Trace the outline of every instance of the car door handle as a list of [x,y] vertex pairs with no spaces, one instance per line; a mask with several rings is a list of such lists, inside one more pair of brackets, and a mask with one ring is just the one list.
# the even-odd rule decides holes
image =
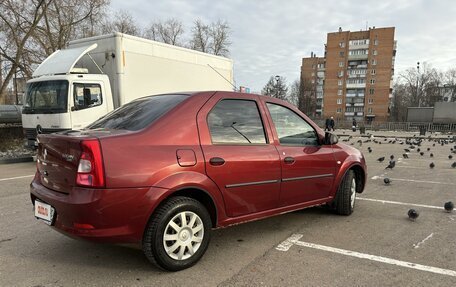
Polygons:
[[293,164],[295,161],[296,160],[292,157],[285,157],[284,160],[285,163],[288,164]]
[[220,166],[224,164],[225,162],[226,161],[222,158],[218,157],[214,157],[209,160],[209,163],[214,166]]

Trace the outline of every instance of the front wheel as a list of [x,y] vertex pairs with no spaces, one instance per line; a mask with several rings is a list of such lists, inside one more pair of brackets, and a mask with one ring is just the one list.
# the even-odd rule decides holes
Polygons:
[[338,189],[334,202],[334,208],[336,212],[341,215],[349,215],[353,212],[355,204],[356,194],[356,179],[354,170],[349,170],[344,177]]
[[210,241],[211,219],[209,214],[204,206],[197,200],[190,198],[180,196],[171,198],[159,207],[149,222],[143,238],[143,251],[149,261],[166,270],[173,271],[178,271],[192,266],[202,257],[206,250]]

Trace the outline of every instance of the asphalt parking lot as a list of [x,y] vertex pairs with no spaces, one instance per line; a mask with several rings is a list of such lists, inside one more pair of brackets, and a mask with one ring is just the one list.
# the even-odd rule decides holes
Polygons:
[[[348,142],[364,152],[368,165],[369,177],[365,191],[357,200],[354,214],[347,217],[335,215],[321,207],[317,207],[214,231],[209,248],[202,260],[190,269],[175,273],[163,272],[150,265],[140,249],[134,247],[97,244],[74,240],[60,234],[34,218],[28,188],[35,169],[34,163],[24,163],[0,165],[0,286],[361,286],[454,286],[456,282],[456,211],[445,213],[442,205],[449,200],[456,202],[456,169],[450,167],[455,160],[447,159],[454,144],[432,146],[433,142],[424,141],[420,148],[425,153],[422,157],[416,151],[411,151],[408,159],[401,158],[407,145],[387,143],[393,138],[378,139],[382,144],[370,142],[359,145],[357,135]],[[415,222],[407,219],[407,211],[413,207],[421,213]],[[392,170],[385,170],[390,154],[396,157],[396,167]],[[388,186],[383,183],[384,176],[390,178],[393,182]],[[375,161],[382,156],[387,157],[382,164]],[[435,162],[435,168],[429,169],[430,162]],[[373,149],[372,153],[366,152],[369,146]]]

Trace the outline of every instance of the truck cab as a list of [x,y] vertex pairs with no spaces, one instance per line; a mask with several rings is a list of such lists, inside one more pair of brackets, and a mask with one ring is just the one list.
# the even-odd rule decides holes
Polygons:
[[[87,69],[74,68],[74,63],[87,52],[86,49],[68,49],[64,54],[56,52],[38,67],[34,74],[34,78],[28,81],[27,84],[22,115],[22,122],[25,138],[25,145],[30,148],[37,147],[37,134],[50,133],[71,129],[76,130],[81,129],[104,115],[113,109],[113,102],[110,84],[108,76],[103,74],[89,74]],[[64,59],[71,58],[71,65],[65,65]],[[63,63],[57,63],[54,61],[63,59]]]

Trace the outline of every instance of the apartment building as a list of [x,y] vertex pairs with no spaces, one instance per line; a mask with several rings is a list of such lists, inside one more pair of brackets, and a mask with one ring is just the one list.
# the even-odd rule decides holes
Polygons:
[[302,59],[301,75],[301,79],[302,87],[304,91],[304,95],[309,99],[306,103],[311,105],[311,110],[304,111],[311,116],[318,117],[322,117],[323,101],[324,88],[325,72],[325,57],[318,57],[313,53],[311,53],[311,57]]
[[323,72],[323,93],[321,97],[322,101],[320,114],[325,118],[332,116],[339,120],[355,118],[359,121],[387,121],[389,114],[390,100],[392,96],[392,81],[394,73],[394,65],[396,50],[396,42],[394,38],[395,27],[377,28],[373,27],[365,31],[352,32],[339,30],[338,32],[328,33],[325,48],[325,58],[319,58],[312,54],[310,58],[304,58],[301,70],[301,80],[311,79],[312,72],[308,66],[317,60],[323,63],[320,67]]

